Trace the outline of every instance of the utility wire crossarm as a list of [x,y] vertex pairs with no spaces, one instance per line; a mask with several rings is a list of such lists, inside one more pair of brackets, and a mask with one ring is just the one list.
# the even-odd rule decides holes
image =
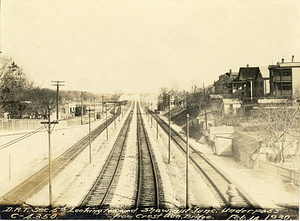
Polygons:
[[52,86],[56,86],[57,88],[57,111],[56,116],[57,114],[57,121],[59,118],[59,87],[61,86],[65,86],[63,83],[66,81],[62,81],[56,80],[58,81],[51,81],[51,82],[56,84],[52,84]]

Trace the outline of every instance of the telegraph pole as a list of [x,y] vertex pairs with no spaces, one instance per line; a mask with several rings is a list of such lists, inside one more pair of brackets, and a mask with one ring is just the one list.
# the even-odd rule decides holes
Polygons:
[[204,83],[203,81],[203,85],[204,97],[204,102],[205,106],[204,104],[205,115],[205,119],[206,131],[208,128],[207,121],[207,117],[206,102],[206,97],[205,92]]
[[105,104],[106,108],[106,129],[107,141],[108,139],[108,128],[107,115],[107,104]]
[[168,139],[169,137],[168,142],[168,155],[169,153],[168,158],[168,164],[170,164],[170,146],[171,132],[171,115],[170,110],[171,112],[170,108],[171,110],[170,105],[171,107],[170,95],[168,95],[169,101],[169,135]]
[[81,92],[81,125],[83,125],[83,92]]
[[88,113],[89,111],[89,164],[91,164],[91,128],[90,115],[91,110],[92,111],[89,107]]
[[120,115],[122,118],[123,120],[123,116],[122,103],[120,106],[121,111]]
[[[147,103],[147,107],[149,110],[149,100]],[[148,123],[149,121],[149,113],[146,112],[148,117]]]
[[51,128],[51,124],[59,124],[58,123],[58,121],[55,121],[51,122],[50,119],[50,106],[48,106],[48,122],[41,122],[42,125],[43,123],[48,133],[49,152],[49,185],[49,206],[52,207],[52,168],[51,151],[51,133],[53,130],[55,125]]
[[52,84],[52,86],[56,86],[57,88],[57,111],[56,116],[57,116],[56,118],[58,121],[59,117],[59,87],[61,86],[65,86],[63,83],[66,81],[62,81],[56,80],[58,81],[52,81],[52,80],[50,81],[56,84]]
[[[149,117],[151,117],[151,129],[152,127],[152,116]],[[152,110],[152,101],[151,103],[151,112]],[[150,113],[148,114],[150,115]]]
[[[119,115],[119,123],[120,121],[121,112]],[[119,105],[119,109],[121,110],[121,105]]]
[[204,97],[204,104],[205,118],[205,123],[206,127],[205,134],[205,141],[207,144],[208,140],[207,134],[208,132],[207,133],[208,128],[207,115],[207,108],[206,97],[204,85],[204,81],[203,83]]
[[114,102],[114,129],[116,129],[116,117],[115,119],[116,110],[115,106],[116,106]]
[[187,124],[186,141],[186,208],[190,207],[189,206],[188,184],[188,173],[189,157],[189,114],[187,114],[187,121],[186,126]]
[[156,120],[157,118],[156,123],[157,121],[156,128],[156,139],[158,139],[158,114],[156,111],[155,116],[156,114]]
[[104,95],[102,95],[102,116],[103,118],[104,109],[103,111],[104,99]]
[[94,99],[94,122],[96,119],[96,114],[95,116],[96,112],[95,109],[96,111],[95,106],[95,96]]

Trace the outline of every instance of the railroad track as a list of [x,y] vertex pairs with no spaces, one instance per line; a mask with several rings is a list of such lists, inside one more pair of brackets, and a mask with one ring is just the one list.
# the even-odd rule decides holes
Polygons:
[[138,181],[137,187],[136,208],[150,207],[159,208],[160,202],[159,193],[158,174],[156,170],[155,163],[155,159],[152,152],[150,142],[146,131],[144,125],[140,109],[139,103],[138,102],[137,111],[137,123],[138,157],[138,177],[137,181]]
[[[205,155],[198,151],[190,144],[189,146],[190,150],[190,161],[193,163],[200,173],[202,177],[207,184],[211,190],[215,197],[223,207],[230,206],[230,204],[227,193],[228,188],[229,184],[233,184],[236,188],[238,195],[235,197],[236,207],[255,208],[260,208],[259,204],[249,195],[233,180],[224,172],[210,161]],[[176,144],[182,152],[186,153],[186,142],[184,138],[176,131],[171,128],[171,138]],[[167,123],[160,118],[152,111],[148,108],[145,110],[152,115],[167,134],[169,133],[169,127]]]
[[[27,199],[31,198],[35,194],[39,191],[46,185],[48,184],[49,180],[49,166],[47,165],[41,169],[30,177],[21,183],[13,189],[1,197],[0,205],[19,205],[25,203]],[[52,162],[52,177],[54,178],[72,162],[81,152],[85,149],[89,142],[89,133],[54,160]],[[105,130],[106,126],[106,121],[96,128],[91,132],[91,140],[93,141],[100,134]],[[107,125],[109,125],[122,113],[119,108],[117,113],[107,120]]]
[[100,208],[109,206],[109,202],[112,198],[113,194],[113,186],[115,187],[117,182],[116,177],[118,176],[122,166],[122,162],[124,157],[125,147],[126,140],[133,115],[133,108],[132,108],[122,128],[106,161],[101,171],[93,185],[88,193],[82,201],[80,207],[90,206],[94,206]]

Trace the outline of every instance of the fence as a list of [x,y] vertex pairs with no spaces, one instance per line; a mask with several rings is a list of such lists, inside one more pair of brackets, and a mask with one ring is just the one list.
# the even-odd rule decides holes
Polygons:
[[236,133],[234,138],[233,141],[233,156],[238,160],[244,165],[247,167],[254,168],[260,171],[269,173],[271,175],[279,177],[285,181],[292,182],[298,185],[299,185],[299,170],[295,169],[289,168],[279,165],[260,159],[255,160],[257,154],[251,155],[250,152],[249,146],[252,146],[252,148],[256,146],[256,138],[252,137],[248,135],[240,133]]
[[258,161],[259,167],[259,169],[273,174],[278,176],[284,180],[285,181],[292,182],[298,185],[299,185],[299,171],[295,169],[291,169],[283,167],[284,166],[277,165],[273,163],[265,161],[260,160]]
[[252,160],[251,162],[251,157],[250,153],[257,149],[257,141],[255,137],[250,135],[252,134],[250,133],[243,133],[235,131],[233,135],[232,145],[232,149],[233,157],[240,161],[247,167],[252,167],[253,165]]
[[26,130],[32,130],[41,127],[41,123],[39,123],[43,120],[33,119],[11,119],[3,120],[5,119],[0,119],[0,131],[7,131]]

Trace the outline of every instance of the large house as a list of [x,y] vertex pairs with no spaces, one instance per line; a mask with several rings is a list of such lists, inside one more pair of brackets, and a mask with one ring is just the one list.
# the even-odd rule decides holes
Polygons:
[[274,98],[288,98],[290,99],[295,98],[299,98],[300,92],[300,62],[294,62],[294,57],[292,57],[292,61],[290,62],[284,62],[284,58],[280,64],[279,62],[275,65],[271,65],[268,67],[270,74],[270,88],[271,96]]
[[233,80],[237,77],[238,73],[236,72],[232,72],[231,68],[228,72],[224,74],[219,76],[219,80],[215,82],[214,83],[214,93],[217,94],[231,94],[232,92],[232,87],[230,87],[231,84]]
[[235,97],[241,98],[244,102],[248,103],[253,101],[257,101],[258,98],[264,96],[265,92],[264,79],[262,75],[261,71],[259,67],[249,67],[249,65],[246,66],[248,67],[241,67],[239,70],[238,76],[232,81],[233,95]]

